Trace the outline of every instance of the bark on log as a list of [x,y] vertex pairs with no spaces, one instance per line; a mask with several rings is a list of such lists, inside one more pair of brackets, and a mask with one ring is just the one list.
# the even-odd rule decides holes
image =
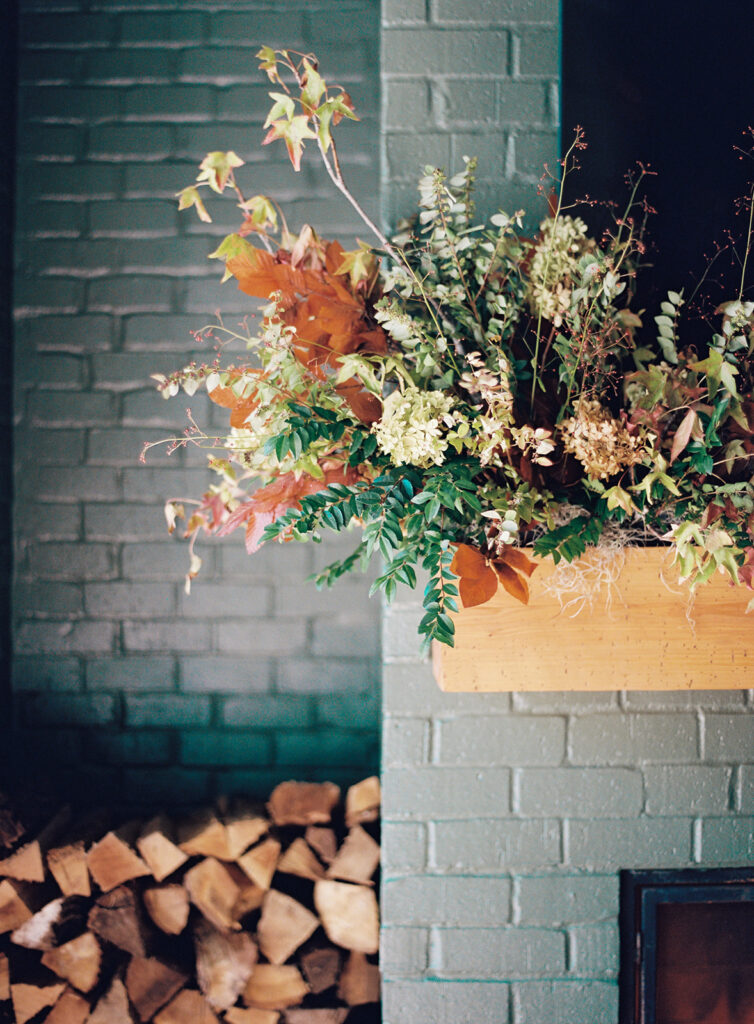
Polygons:
[[93,906],[88,917],[88,927],[101,938],[134,956],[146,957],[149,952],[150,936],[144,914],[132,888],[124,885],[102,895]]
[[195,925],[194,942],[196,958],[196,971],[199,987],[211,1007],[215,1010],[226,1010],[236,1002],[250,978],[257,960],[257,947],[250,935],[244,932],[227,934],[218,931],[205,921],[201,920]]
[[341,957],[339,951],[331,946],[312,949],[301,955],[300,961],[303,973],[313,993],[318,994],[333,986],[337,983],[340,972]]
[[132,957],[126,970],[125,985],[129,998],[142,1022],[150,1020],[189,980],[188,975],[155,958]]

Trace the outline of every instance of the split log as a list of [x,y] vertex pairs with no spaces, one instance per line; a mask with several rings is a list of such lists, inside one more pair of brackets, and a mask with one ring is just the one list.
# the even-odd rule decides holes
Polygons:
[[220,1024],[218,1019],[200,992],[196,990],[183,989],[174,999],[153,1018],[155,1024]]
[[87,999],[71,988],[66,988],[55,1004],[49,1015],[45,1019],[45,1024],[85,1024],[89,1016],[91,1007]]
[[10,974],[8,958],[5,954],[0,953],[0,1002],[6,1001],[11,998],[10,991]]
[[87,864],[92,877],[103,892],[108,892],[123,884],[136,878],[151,875],[150,869],[132,849],[118,832],[108,832],[106,836],[92,847],[87,856]]
[[130,1010],[127,992],[121,977],[115,976],[107,992],[100,998],[85,1024],[135,1024]]
[[286,873],[291,874],[314,881],[325,876],[324,869],[309,846],[304,839],[299,837],[292,842],[280,859],[277,866],[277,870]]
[[64,983],[40,986],[35,984],[18,983],[11,985],[11,996],[16,1024],[25,1024],[43,1009],[53,1006],[65,989]]
[[11,933],[10,939],[14,944],[22,946],[28,949],[45,950],[50,949],[66,940],[60,938],[60,924],[64,917],[65,898],[61,897],[50,902]]
[[253,882],[265,891],[269,889],[275,872],[282,847],[277,840],[270,838],[249,850],[239,857],[237,862],[242,869]]
[[364,884],[372,884],[370,880],[379,864],[380,856],[380,846],[361,826],[354,826],[349,832],[327,871],[327,877]]
[[352,786],[347,791],[345,805],[345,814],[346,826],[350,828],[358,824],[374,821],[378,819],[381,799],[380,782],[378,776],[371,776]]
[[225,1021],[229,1024],[279,1024],[280,1019],[280,1015],[277,1011],[252,1008],[231,1007],[225,1014]]
[[380,1002],[380,971],[377,965],[369,962],[363,953],[352,951],[350,955],[339,981],[338,994],[349,1006],[354,1006]]
[[349,1012],[348,1008],[318,1008],[314,1009],[290,1009],[285,1012],[284,1017],[285,1024],[343,1024]]
[[377,953],[379,944],[379,915],[376,897],[371,888],[325,879],[316,882],[314,888],[314,903],[328,938],[334,943],[347,949],[370,954]]
[[101,938],[134,956],[147,957],[150,943],[149,930],[140,904],[131,888],[123,885],[102,895],[95,903],[89,913],[87,922],[89,929]]
[[331,946],[326,946],[312,949],[301,955],[300,960],[303,973],[313,993],[318,994],[335,985],[339,978],[341,960],[339,951]]
[[298,901],[285,894],[273,889],[266,894],[263,904],[257,931],[260,950],[272,964],[281,965],[319,928],[319,919]]
[[160,930],[168,934],[177,935],[183,931],[188,921],[190,908],[188,893],[182,884],[172,883],[145,889],[142,895],[143,903],[150,917]]
[[179,971],[155,958],[132,957],[126,970],[125,985],[129,998],[142,1022],[150,1020],[188,981],[188,975]]
[[280,784],[273,790],[268,805],[268,809],[276,825],[297,825],[326,824],[331,821],[332,812],[340,797],[340,788],[331,782],[315,783],[288,781]]
[[235,916],[235,909],[241,893],[241,889],[226,866],[214,858],[208,857],[186,872],[183,881],[191,900],[209,922],[222,931],[239,930],[240,926]]
[[189,856],[173,842],[172,832],[169,820],[162,814],[151,819],[144,827],[136,843],[137,849],[156,881],[161,882],[184,864]]
[[87,897],[91,895],[91,886],[85,846],[83,839],[73,843],[50,850],[47,855],[47,866],[56,881],[63,896],[79,895]]
[[234,1004],[245,988],[257,961],[257,948],[249,934],[244,932],[227,934],[218,931],[204,920],[198,920],[194,932],[194,940],[196,959],[196,972],[200,990],[213,1010],[226,1010]]
[[306,829],[305,840],[323,862],[327,864],[331,863],[335,856],[337,851],[337,842],[335,833],[332,829],[319,826],[310,826]]
[[266,891],[256,884],[235,864],[228,863],[224,865],[240,891],[233,909],[233,917],[236,921],[240,921],[247,914],[258,909],[262,904]]
[[15,930],[33,916],[31,895],[22,883],[14,882],[4,878],[0,884],[0,934]]
[[181,850],[189,856],[213,857],[222,860],[234,860],[230,855],[226,826],[212,812],[202,812],[194,815],[179,825],[178,834],[178,844]]
[[92,932],[84,932],[83,934],[56,948],[47,950],[41,958],[41,963],[82,993],[88,993],[95,985],[99,976],[102,957],[101,947]]
[[41,883],[45,877],[45,867],[43,854],[69,823],[71,814],[70,807],[66,806],[56,813],[35,838],[22,846],[8,857],[0,861],[0,876],[17,880]]
[[245,1003],[256,1008],[272,1010],[285,1008],[298,1005],[310,991],[298,969],[292,965],[257,964],[244,990],[243,997]]
[[236,861],[250,847],[269,831],[270,823],[268,819],[252,812],[244,813],[239,809],[235,813],[224,818],[226,833],[229,858]]

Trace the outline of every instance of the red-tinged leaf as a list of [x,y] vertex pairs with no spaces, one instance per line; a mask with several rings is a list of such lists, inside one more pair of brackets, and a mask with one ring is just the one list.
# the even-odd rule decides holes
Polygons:
[[451,566],[451,570],[459,579],[459,593],[464,607],[469,608],[486,602],[496,593],[498,583],[495,572],[490,568],[484,555],[477,549],[465,544],[458,544]]
[[249,415],[257,409],[259,402],[255,394],[237,402],[231,411],[229,423],[232,428],[241,428],[245,425]]
[[672,442],[670,458],[670,465],[684,451],[691,437],[697,418],[697,412],[690,408],[676,431]]
[[208,392],[210,399],[216,404],[225,408],[232,408],[240,401],[232,388],[219,386]]
[[754,590],[754,547],[746,549],[744,565],[739,567],[738,574],[740,582],[750,589]]
[[504,549],[502,553],[493,563],[496,567],[498,563],[503,563],[508,565],[515,571],[530,577],[537,567],[538,563],[534,562],[519,548],[509,546]]
[[506,563],[495,563],[495,570],[500,582],[508,593],[522,603],[528,604],[529,598],[529,588],[527,579],[521,574],[517,572]]
[[365,390],[358,380],[354,379],[336,386],[336,390],[345,400],[358,419],[365,424],[371,424],[378,421],[382,414],[382,404],[376,396]]
[[293,303],[297,293],[307,294],[317,283],[317,277],[295,268],[288,263],[280,262],[270,253],[250,246],[248,251],[229,258],[226,262],[226,269],[237,279],[239,290],[254,297],[267,298],[274,292],[281,291],[286,303]]

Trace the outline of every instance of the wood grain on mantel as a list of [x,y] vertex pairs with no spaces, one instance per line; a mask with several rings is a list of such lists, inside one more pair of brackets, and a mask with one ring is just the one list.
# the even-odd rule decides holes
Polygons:
[[531,599],[525,607],[499,588],[493,600],[455,615],[456,640],[454,649],[433,645],[434,676],[442,690],[455,692],[556,691],[747,689],[754,686],[754,615],[744,614],[752,591],[732,585],[720,573],[699,589],[691,603],[688,589],[678,584],[668,548],[629,549],[608,609],[603,594],[576,615],[561,610],[558,600],[546,591],[545,583],[555,570],[551,560],[541,560],[531,579]]

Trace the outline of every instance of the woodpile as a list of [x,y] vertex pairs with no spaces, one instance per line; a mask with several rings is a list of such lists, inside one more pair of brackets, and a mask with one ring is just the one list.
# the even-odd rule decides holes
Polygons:
[[368,1024],[380,1021],[378,953],[379,783],[375,776],[350,787],[343,803],[339,788],[331,783],[284,782],[275,788],[265,808],[222,799],[215,808],[177,822],[166,815],[115,825],[103,811],[77,818],[64,808],[39,827],[18,819],[0,794],[0,1024],[332,1024]]

